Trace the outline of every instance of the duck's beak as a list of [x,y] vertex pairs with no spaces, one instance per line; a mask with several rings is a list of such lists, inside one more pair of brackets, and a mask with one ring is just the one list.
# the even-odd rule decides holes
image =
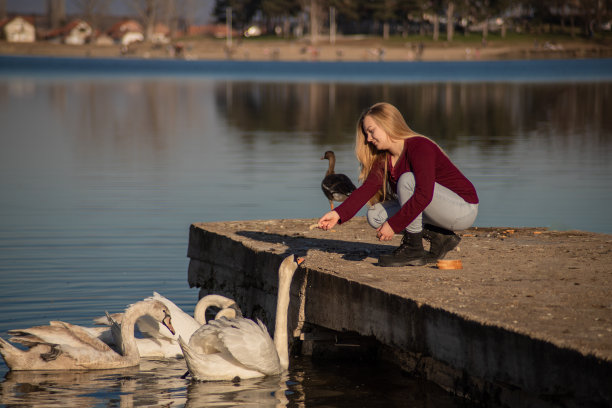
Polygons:
[[299,265],[305,261],[305,258],[303,257],[299,257],[296,259],[296,263]]

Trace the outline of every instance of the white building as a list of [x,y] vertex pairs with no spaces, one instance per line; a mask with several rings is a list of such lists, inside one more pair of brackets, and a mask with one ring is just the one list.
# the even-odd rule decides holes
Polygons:
[[82,20],[74,20],[62,27],[48,32],[45,36],[46,39],[53,42],[59,42],[72,45],[83,45],[91,39],[93,32],[92,27],[86,22]]
[[7,42],[35,42],[36,38],[36,30],[34,24],[23,17],[18,16],[13,18],[4,20],[0,24],[3,36]]

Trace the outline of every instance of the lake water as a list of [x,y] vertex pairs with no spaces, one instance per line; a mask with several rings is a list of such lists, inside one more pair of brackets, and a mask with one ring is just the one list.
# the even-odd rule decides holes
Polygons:
[[[398,106],[413,129],[435,139],[476,186],[482,203],[476,226],[538,226],[612,233],[612,159],[612,60],[469,62],[455,63],[261,63],[67,59],[0,57],[0,336],[7,338],[6,331],[61,320],[86,325],[106,310],[115,312],[157,290],[191,313],[198,296],[197,289],[188,287],[186,254],[189,224],[202,221],[320,217],[329,207],[319,187],[328,162],[319,160],[326,149],[337,152],[337,170],[356,180],[358,168],[353,152],[355,122],[363,109],[382,99]],[[106,373],[70,373],[49,376],[9,372],[4,362],[0,362],[0,403],[6,405],[53,406],[71,397],[77,406],[163,405],[182,406],[212,405],[351,406],[394,406],[406,401],[415,406],[455,406],[461,402],[431,384],[383,368],[373,377],[369,366],[348,367],[344,364],[320,364],[296,357],[287,376],[234,384],[196,384],[179,378],[185,368],[183,362],[145,361],[140,369]]]

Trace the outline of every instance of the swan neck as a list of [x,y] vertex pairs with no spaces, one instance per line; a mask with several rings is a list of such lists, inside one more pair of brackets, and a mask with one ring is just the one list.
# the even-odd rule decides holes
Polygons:
[[235,302],[230,299],[220,295],[207,295],[200,299],[196,305],[194,311],[194,319],[200,324],[206,324],[206,311],[209,307],[214,306],[220,309],[224,309],[232,306]]
[[287,268],[282,266],[279,269],[279,282],[276,313],[275,323],[274,340],[275,347],[277,351],[282,369],[284,370],[288,369],[289,364],[288,341],[288,321],[287,317],[290,300],[290,289],[291,283],[295,269]]
[[123,352],[124,356],[139,357],[138,349],[134,333],[135,324],[138,318],[146,314],[146,302],[139,302],[129,306],[124,315],[121,325],[121,338],[122,344],[120,348]]

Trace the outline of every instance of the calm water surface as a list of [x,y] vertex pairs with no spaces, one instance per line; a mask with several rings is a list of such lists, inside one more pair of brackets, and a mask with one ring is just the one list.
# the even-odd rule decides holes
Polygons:
[[[158,290],[191,314],[198,294],[187,286],[187,233],[191,222],[222,220],[319,217],[329,207],[319,188],[327,163],[319,160],[326,149],[337,152],[337,170],[356,180],[358,168],[353,151],[355,123],[362,109],[383,99],[398,106],[414,129],[435,139],[474,183],[482,200],[476,226],[535,226],[612,233],[609,204],[612,200],[612,83],[610,61],[446,64],[345,64],[343,76],[336,65],[307,64],[312,70],[291,72],[284,63],[275,74],[273,65],[219,63],[219,67],[132,61],[124,67],[91,60],[17,59],[0,58],[0,253],[0,336],[7,338],[6,331],[59,320],[86,325],[106,310],[113,312]],[[181,406],[219,405],[362,406],[457,406],[454,398],[430,384],[400,375],[390,368],[315,363],[296,357],[287,376],[233,384],[195,384],[179,378],[185,369],[184,362],[145,361],[140,368],[122,372],[46,374],[12,373],[0,362],[0,403],[7,405],[59,406],[70,396],[78,406],[162,405]]]

